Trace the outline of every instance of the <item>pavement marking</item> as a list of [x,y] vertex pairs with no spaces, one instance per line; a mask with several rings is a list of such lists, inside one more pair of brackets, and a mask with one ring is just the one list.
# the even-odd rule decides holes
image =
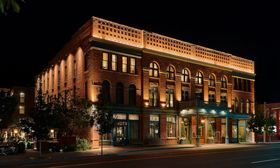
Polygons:
[[276,159],[271,159],[263,160],[259,161],[251,162],[251,164],[255,164],[259,163],[270,162],[280,160],[279,158],[274,158]]

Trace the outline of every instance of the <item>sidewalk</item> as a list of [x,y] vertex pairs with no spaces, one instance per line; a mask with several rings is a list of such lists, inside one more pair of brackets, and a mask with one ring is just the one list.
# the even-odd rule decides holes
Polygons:
[[[148,146],[124,146],[120,147],[108,146],[104,146],[103,153],[105,156],[109,156],[126,155],[139,152],[149,151],[166,150],[176,149],[197,150],[222,149],[237,148],[251,147],[255,145],[258,146],[258,144],[208,144],[202,145],[199,147],[194,146],[196,145],[190,144],[182,144],[178,145],[170,145]],[[28,149],[26,153],[22,154],[6,156],[0,156],[0,165],[2,165],[8,162],[21,162],[19,163],[34,162],[54,160],[59,160],[80,159],[84,157],[99,157],[100,155],[100,149],[92,149],[92,150],[77,152],[59,152],[43,153],[40,157],[40,153],[37,151],[29,150]]]

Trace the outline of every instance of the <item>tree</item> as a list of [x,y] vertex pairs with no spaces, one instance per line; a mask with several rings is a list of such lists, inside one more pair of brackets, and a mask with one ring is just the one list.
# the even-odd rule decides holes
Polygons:
[[0,93],[0,130],[2,135],[2,129],[6,128],[10,125],[14,123],[14,118],[12,116],[16,109],[18,104],[18,101],[15,96],[10,94],[11,93],[6,93],[2,91]]
[[258,134],[264,134],[264,142],[265,140],[266,133],[267,133],[271,136],[273,132],[274,126],[276,125],[276,121],[270,114],[269,117],[267,117],[264,116],[264,112],[257,111],[255,114],[252,114],[250,120],[248,121],[249,129],[255,133]]
[[3,14],[7,14],[8,11],[12,10],[14,12],[19,13],[20,11],[20,3],[26,2],[23,0],[0,0],[0,12]]
[[100,95],[99,93],[98,97],[98,101],[96,105],[96,109],[94,115],[94,123],[97,128],[98,131],[100,136],[101,136],[101,155],[103,155],[103,138],[104,134],[112,133],[111,132],[112,128],[114,127],[113,118],[113,114],[111,110],[106,109],[106,102],[104,101],[105,99],[105,94],[102,94],[103,93],[102,90]]
[[262,132],[262,131],[264,124],[264,116],[263,112],[257,111],[256,113],[251,115],[250,120],[248,120],[248,125],[250,130],[257,134],[263,133]]
[[77,128],[85,128],[91,126],[91,115],[89,109],[89,107],[93,104],[89,101],[84,99],[79,98],[76,96],[72,99],[66,96],[64,97],[61,96],[49,98],[49,102],[45,104],[43,97],[41,87],[39,88],[37,96],[35,108],[32,114],[32,118],[34,119],[35,125],[34,123],[35,136],[39,139],[48,139],[50,129],[57,129],[58,133],[58,137],[65,135],[72,135]]

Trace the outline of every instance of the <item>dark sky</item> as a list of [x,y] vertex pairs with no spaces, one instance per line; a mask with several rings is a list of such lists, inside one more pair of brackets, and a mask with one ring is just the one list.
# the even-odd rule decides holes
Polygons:
[[280,82],[278,73],[280,68],[280,58],[277,50],[279,45],[280,29],[279,23],[280,17],[280,12],[278,4],[267,1],[257,2],[253,1],[249,2],[240,2],[236,1],[223,3],[210,3],[187,1],[180,3],[174,1],[163,2],[155,4],[151,0],[147,2],[134,0],[129,2],[117,1],[113,3],[109,1],[77,0],[26,0],[26,3],[22,5],[22,11],[18,14],[10,13],[6,16],[0,16],[0,86],[11,86],[18,85],[33,86],[34,76],[41,71],[70,38],[73,33],[92,16],[99,17],[138,28],[143,29],[179,39],[185,41],[212,48],[256,61],[256,100],[259,102],[280,102]]

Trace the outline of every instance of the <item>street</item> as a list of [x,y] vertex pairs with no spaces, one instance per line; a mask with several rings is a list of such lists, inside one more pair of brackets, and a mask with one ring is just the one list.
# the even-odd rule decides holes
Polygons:
[[264,144],[262,145],[253,145],[248,147],[234,148],[221,148],[215,149],[214,147],[209,149],[203,148],[191,148],[171,149],[149,150],[127,152],[123,152],[118,154],[101,156],[79,157],[72,159],[44,160],[37,162],[31,162],[19,163],[15,162],[4,165],[7,167],[51,167],[56,168],[79,167],[111,168],[124,167],[143,168],[153,168],[158,167],[162,168],[183,167],[231,167],[246,168],[250,167],[254,168],[257,167],[276,168],[280,167],[280,144]]

